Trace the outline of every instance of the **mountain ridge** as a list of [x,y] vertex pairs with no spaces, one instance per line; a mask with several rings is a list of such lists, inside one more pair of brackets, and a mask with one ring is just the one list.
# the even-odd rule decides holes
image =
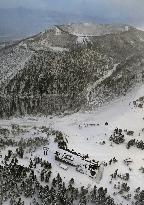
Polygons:
[[[54,26],[44,32],[29,38],[22,40],[11,46],[0,50],[1,59],[1,93],[0,98],[1,104],[0,117],[15,115],[36,114],[47,114],[67,112],[74,112],[80,110],[90,110],[102,105],[107,101],[110,101],[116,97],[126,94],[130,88],[134,86],[138,83],[143,83],[144,75],[144,68],[143,64],[144,54],[144,32],[127,25],[100,25],[86,24],[74,24]],[[86,35],[86,28],[94,35]],[[74,25],[78,28],[78,33],[75,32]],[[72,27],[74,31],[68,30]],[[81,38],[82,34],[86,37]],[[91,90],[89,85],[92,85]]]

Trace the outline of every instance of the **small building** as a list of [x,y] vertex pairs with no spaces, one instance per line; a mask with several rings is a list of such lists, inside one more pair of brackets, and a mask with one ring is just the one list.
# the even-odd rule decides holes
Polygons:
[[60,168],[65,169],[63,170],[68,170],[68,167],[67,166],[63,164],[59,164]]
[[70,155],[66,154],[66,156],[64,153],[63,158],[71,161],[74,161],[74,159],[72,155]]
[[84,174],[84,172],[83,168],[79,165],[76,167],[76,171],[80,172],[80,173]]

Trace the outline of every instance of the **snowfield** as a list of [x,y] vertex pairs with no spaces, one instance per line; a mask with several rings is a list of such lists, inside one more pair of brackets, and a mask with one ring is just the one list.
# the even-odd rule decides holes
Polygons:
[[[108,188],[108,193],[114,198],[116,203],[121,203],[125,205],[132,203],[135,189],[139,187],[144,188],[144,174],[139,170],[144,164],[144,151],[136,147],[126,148],[126,145],[128,141],[134,138],[137,140],[144,140],[144,133],[142,130],[144,127],[144,108],[139,108],[134,106],[133,102],[139,98],[144,96],[144,85],[140,86],[140,85],[127,95],[116,100],[111,103],[99,108],[98,110],[90,112],[80,112],[75,114],[63,116],[32,117],[29,116],[21,118],[14,118],[7,120],[0,120],[0,128],[10,128],[11,124],[16,124],[22,127],[26,127],[29,131],[28,133],[18,137],[31,138],[35,137],[34,130],[34,126],[38,129],[43,126],[45,126],[62,132],[68,141],[67,145],[70,150],[74,149],[77,153],[88,154],[90,159],[95,159],[96,161],[108,163],[104,168],[102,175],[102,179],[97,183],[96,179],[91,179],[88,175],[77,172],[74,167],[67,165],[67,170],[61,166],[59,162],[55,161],[54,154],[58,150],[62,155],[65,151],[59,149],[57,145],[51,137],[48,146],[48,155],[44,157],[43,147],[40,147],[31,154],[27,153],[24,158],[19,161],[23,165],[27,165],[27,158],[41,157],[49,161],[52,165],[52,175],[56,176],[58,172],[66,183],[72,178],[74,178],[76,187],[86,186],[90,188],[97,184],[98,187],[102,186]],[[129,173],[130,177],[127,182],[130,187],[130,191],[129,192],[132,196],[129,201],[124,199],[121,194],[118,194],[118,189],[114,188],[114,186],[118,186],[118,182],[122,183],[124,181],[119,178],[113,179],[110,184],[111,179],[110,175],[114,173],[117,168],[119,173],[122,174]],[[123,130],[130,130],[134,131],[133,137],[124,133],[125,138],[125,142],[121,144],[117,144],[110,142],[109,137],[113,134],[113,130],[117,127]],[[124,160],[130,158],[132,161],[128,167],[124,162]],[[4,156],[9,148],[8,146],[0,152]],[[109,161],[115,157],[117,162],[109,165]],[[45,133],[38,133],[35,135],[46,138]],[[74,160],[81,164],[81,159],[77,157]],[[15,149],[12,146],[11,149]],[[0,161],[1,162],[3,158]]]

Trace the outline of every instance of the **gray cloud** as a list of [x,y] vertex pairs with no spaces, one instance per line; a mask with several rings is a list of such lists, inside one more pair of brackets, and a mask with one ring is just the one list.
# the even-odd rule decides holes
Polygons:
[[13,8],[20,7],[31,8],[46,9],[64,12],[70,12],[74,14],[78,14],[87,15],[94,17],[98,17],[107,19],[112,21],[129,23],[134,24],[140,26],[144,26],[144,0],[0,0],[0,8]]

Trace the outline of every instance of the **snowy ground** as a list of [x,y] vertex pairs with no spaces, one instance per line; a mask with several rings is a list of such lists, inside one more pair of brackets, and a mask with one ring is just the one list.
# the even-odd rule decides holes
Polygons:
[[[131,204],[131,201],[127,201],[119,194],[113,195],[113,193],[118,191],[114,188],[114,184],[120,183],[123,181],[120,179],[113,180],[112,184],[109,183],[110,179],[111,179],[110,175],[113,174],[116,169],[118,169],[118,173],[124,174],[126,172],[130,174],[130,180],[127,182],[131,189],[130,189],[129,193],[134,195],[134,190],[140,186],[142,190],[144,186],[144,174],[141,173],[139,169],[140,167],[144,166],[144,151],[135,147],[129,148],[131,149],[126,149],[126,144],[130,139],[134,138],[140,140],[144,140],[144,132],[142,132],[142,128],[144,128],[144,108],[135,108],[132,102],[140,97],[144,96],[144,86],[136,88],[133,92],[131,92],[126,96],[116,100],[110,104],[100,108],[97,111],[88,113],[78,113],[71,115],[67,116],[41,117],[33,117],[15,118],[8,120],[0,120],[0,127],[8,127],[12,124],[18,124],[21,126],[25,126],[32,130],[29,134],[32,138],[33,134],[33,128],[34,126],[38,128],[42,126],[51,127],[56,130],[58,130],[67,135],[68,143],[68,148],[73,149],[78,152],[82,154],[88,154],[90,158],[94,159],[101,162],[103,161],[108,162],[111,158],[115,157],[119,162],[105,167],[102,179],[97,186],[102,186],[108,188],[108,192],[114,197],[115,201],[124,205],[127,204]],[[59,163],[55,161],[54,156],[54,152],[58,149],[57,145],[53,142],[52,138],[48,147],[49,147],[48,156],[44,156],[42,148],[37,149],[33,154],[33,156],[40,156],[52,163],[52,168],[54,177],[59,171],[62,177],[66,182],[73,177],[75,180],[77,186],[94,186],[96,183],[96,181],[87,176],[77,172],[74,167],[68,166],[68,170],[66,171],[59,167]],[[122,145],[113,144],[108,140],[113,131],[117,127],[123,129],[134,130],[134,136],[128,136],[125,134],[126,141]],[[123,161],[123,160],[130,157],[133,161],[130,166],[126,166]],[[22,159],[21,163],[26,163],[26,159]],[[7,150],[3,150],[2,153],[5,154]],[[102,146],[102,141],[107,142]],[[108,122],[108,125],[105,125],[105,122]]]

